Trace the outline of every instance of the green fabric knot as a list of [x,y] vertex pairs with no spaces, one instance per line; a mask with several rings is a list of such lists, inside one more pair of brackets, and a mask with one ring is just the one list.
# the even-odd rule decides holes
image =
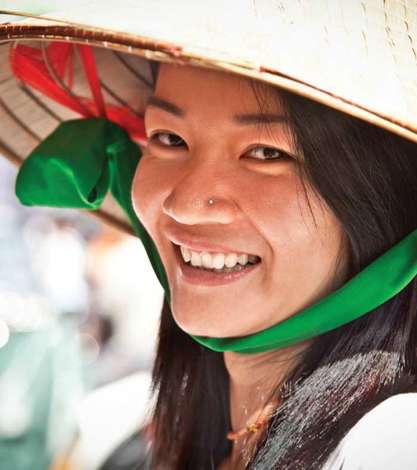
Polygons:
[[101,205],[109,189],[115,199],[127,215],[136,234],[142,241],[157,277],[169,298],[169,289],[165,271],[153,241],[135,214],[131,200],[131,190],[133,178],[141,156],[141,149],[129,136],[125,130],[113,122],[103,118],[66,120],[35,148],[22,165],[17,176],[15,188],[16,195],[22,204],[28,206],[41,206],[97,210]]

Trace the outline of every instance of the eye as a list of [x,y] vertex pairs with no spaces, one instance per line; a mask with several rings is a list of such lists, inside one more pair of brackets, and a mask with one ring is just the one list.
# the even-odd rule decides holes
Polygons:
[[256,155],[254,158],[261,160],[268,161],[287,160],[294,159],[289,154],[283,151],[273,147],[261,146],[257,146],[248,151],[248,154]]
[[[247,154],[252,154],[251,157],[259,160],[268,161],[293,160],[294,158],[287,153],[283,151],[273,147],[263,146],[257,146],[249,150]],[[179,147],[186,146],[185,142],[182,138],[177,135],[173,133],[165,132],[156,132],[150,136],[149,140],[155,142],[163,147]]]
[[177,147],[181,146],[186,144],[185,143],[183,139],[182,139],[177,135],[172,133],[164,132],[155,132],[154,134],[150,136],[149,140],[154,141],[158,144],[167,147]]

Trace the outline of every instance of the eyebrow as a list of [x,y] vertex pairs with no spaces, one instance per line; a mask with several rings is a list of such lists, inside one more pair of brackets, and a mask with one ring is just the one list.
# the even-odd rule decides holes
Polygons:
[[[239,114],[232,116],[232,121],[238,125],[254,125],[278,123],[288,123],[289,119],[283,115],[268,113],[249,113],[247,114]],[[147,102],[147,106],[152,106],[165,111],[176,117],[184,118],[186,114],[184,110],[179,107],[175,104],[152,95]]]

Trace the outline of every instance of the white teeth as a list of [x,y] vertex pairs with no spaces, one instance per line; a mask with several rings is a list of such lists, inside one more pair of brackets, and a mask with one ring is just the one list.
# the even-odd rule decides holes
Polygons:
[[192,266],[203,267],[209,269],[222,269],[225,267],[232,268],[239,264],[244,267],[249,262],[253,263],[258,260],[258,256],[243,254],[239,255],[235,253],[213,253],[204,251],[202,252],[196,252],[180,245],[180,250],[185,263],[190,261]]
[[225,260],[225,265],[230,268],[235,266],[237,262],[238,258],[237,254],[233,253],[230,253],[226,255]]
[[225,255],[221,253],[217,253],[212,256],[212,267],[217,269],[221,269],[224,267]]
[[244,265],[248,263],[248,256],[247,254],[243,254],[239,256],[238,256],[237,260],[239,264]]
[[180,248],[183,258],[185,262],[189,262],[191,259],[191,254],[189,249],[185,247],[181,246],[180,247]]
[[191,262],[192,266],[201,266],[202,264],[201,256],[197,253],[193,251],[191,251]]
[[201,255],[202,262],[202,266],[209,269],[213,268],[212,256],[207,252],[202,252]]

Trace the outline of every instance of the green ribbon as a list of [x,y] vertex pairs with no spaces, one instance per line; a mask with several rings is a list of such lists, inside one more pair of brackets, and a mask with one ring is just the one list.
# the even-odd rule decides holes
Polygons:
[[[33,151],[20,168],[16,181],[16,194],[23,205],[30,205],[89,209],[94,210],[98,209],[109,189],[128,217],[137,236],[141,239],[156,275],[165,291],[169,303],[170,295],[166,273],[154,243],[134,212],[131,200],[131,189],[133,177],[141,155],[140,149],[117,124],[102,118],[65,121]],[[232,351],[250,354],[286,347],[329,331],[348,323],[379,307],[406,287],[417,274],[417,228],[357,274],[344,285],[321,300],[279,323],[259,332],[240,337],[218,338],[190,335],[197,342],[214,351]]]
[[131,187],[135,171],[141,155],[141,148],[132,141],[126,131],[115,123],[103,118],[67,120],[63,123],[35,148],[22,165],[18,173],[15,186],[15,192],[21,203],[27,206],[41,206],[97,210],[101,205],[109,189],[115,199],[127,215],[136,234],[141,239],[157,278],[170,298],[169,288],[165,271],[157,250],[150,236],[135,214],[131,200]]
[[393,297],[409,284],[417,274],[417,230],[415,230],[362,270],[341,287],[314,304],[306,308],[287,319],[273,326],[259,332],[244,337],[234,338],[222,338],[194,337],[197,341],[215,351],[236,351],[242,353],[257,353],[288,346],[304,340],[312,338],[346,324],[373,310]]

